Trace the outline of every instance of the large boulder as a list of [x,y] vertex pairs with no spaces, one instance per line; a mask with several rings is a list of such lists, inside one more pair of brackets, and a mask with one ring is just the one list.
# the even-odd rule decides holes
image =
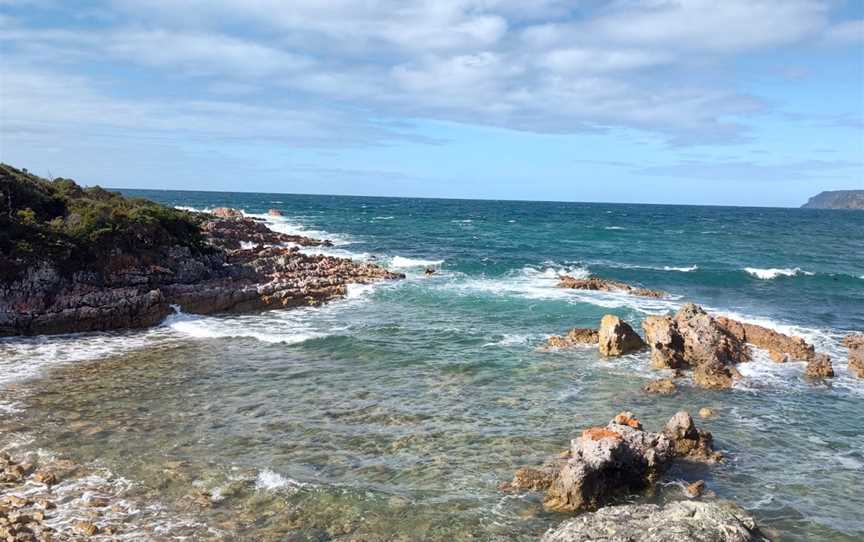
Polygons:
[[565,336],[551,336],[547,341],[547,347],[552,348],[566,348],[578,345],[588,345],[597,344],[599,339],[598,331],[590,328],[573,328]]
[[211,214],[217,217],[222,218],[243,218],[244,216],[243,211],[233,208],[223,207],[219,207],[211,210]]
[[642,321],[642,327],[645,333],[645,340],[651,349],[651,366],[658,369],[667,368],[681,368],[687,365],[684,355],[684,340],[670,316],[649,316]]
[[728,389],[732,387],[735,379],[740,378],[740,374],[734,367],[726,365],[716,360],[698,365],[693,372],[693,380],[696,385],[705,389]]
[[660,506],[652,504],[630,504],[603,508],[594,513],[584,514],[565,522],[550,530],[541,538],[541,542],[636,542],[768,542],[767,538],[761,533],[753,517],[734,503],[728,502],[677,501]]
[[677,387],[672,379],[656,379],[658,380],[653,380],[643,386],[641,389],[647,393],[662,395],[672,395],[677,391]]
[[815,349],[802,338],[797,336],[789,336],[762,326],[742,322],[721,316],[716,318],[717,323],[729,333],[741,341],[748,343],[768,351],[771,359],[777,362],[784,362],[792,360],[806,361],[815,355]]
[[614,315],[605,315],[601,321],[598,340],[600,353],[605,357],[618,356],[643,349],[646,345],[640,336],[635,332],[631,326]]
[[717,322],[717,320],[697,305],[690,303],[683,306],[674,317],[674,322],[677,330],[684,342],[684,357],[690,365],[697,366],[709,363],[718,362],[724,365],[750,361],[750,351],[744,341],[729,332]]
[[622,413],[606,426],[586,429],[580,437],[571,442],[571,457],[560,470],[546,493],[544,504],[549,509],[566,512],[597,509],[614,497],[642,490],[654,484],[657,479],[668,467],[675,454],[672,442],[663,434],[644,431],[638,421],[629,413]]

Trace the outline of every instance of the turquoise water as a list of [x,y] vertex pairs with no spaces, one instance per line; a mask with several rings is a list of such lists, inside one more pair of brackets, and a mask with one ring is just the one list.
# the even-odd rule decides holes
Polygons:
[[[3,395],[18,408],[12,415],[35,429],[33,436],[37,445],[106,466],[182,514],[190,487],[204,488],[218,497],[213,506],[194,514],[229,538],[311,540],[532,540],[565,517],[543,511],[538,495],[504,495],[496,489],[517,467],[539,463],[562,450],[585,426],[603,424],[621,410],[629,409],[656,430],[677,410],[712,406],[720,415],[699,424],[712,431],[729,461],[713,467],[676,467],[651,500],[681,498],[680,483],[702,478],[716,495],[737,500],[782,540],[860,540],[864,535],[862,476],[864,470],[864,382],[849,376],[841,336],[864,327],[864,213],[814,210],[472,201],[188,192],[129,191],[167,204],[202,209],[230,205],[258,215],[277,207],[285,218],[268,220],[274,229],[330,238],[336,243],[327,253],[375,261],[408,274],[403,282],[351,289],[349,298],[321,308],[224,317],[172,316],[163,326],[149,331],[3,341],[5,373],[19,385]],[[546,337],[576,326],[596,326],[603,314],[616,313],[636,326],[646,315],[672,311],[688,300],[712,310],[801,335],[832,356],[839,377],[825,384],[805,380],[801,363],[773,364],[762,354],[741,369],[746,378],[729,392],[709,392],[685,384],[675,397],[647,396],[639,390],[647,380],[663,374],[649,369],[646,353],[605,362],[591,349],[538,352]],[[555,289],[559,273],[593,274],[670,292],[670,300]],[[69,429],[69,419],[85,420],[91,429]],[[440,270],[434,277],[422,276],[430,264]]]

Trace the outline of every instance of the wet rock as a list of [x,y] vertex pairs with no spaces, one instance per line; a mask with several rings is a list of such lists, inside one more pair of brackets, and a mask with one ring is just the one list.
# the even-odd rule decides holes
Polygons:
[[436,274],[436,270],[433,268],[430,267],[425,269],[424,274],[426,276],[431,276]]
[[715,416],[716,414],[715,410],[711,408],[707,407],[704,407],[699,409],[698,414],[701,418],[710,418]]
[[735,374],[731,368],[718,361],[700,364],[693,372],[693,380],[696,385],[702,388],[709,389],[729,389],[732,387]]
[[835,376],[832,364],[829,356],[825,354],[817,354],[808,361],[805,370],[805,375],[812,378],[829,378]]
[[864,348],[864,333],[853,333],[845,336],[840,344],[851,350],[860,348]]
[[716,462],[722,460],[722,454],[713,450],[713,437],[710,432],[697,429],[689,413],[685,411],[678,411],[667,423],[663,430],[663,434],[672,442],[676,456],[693,460],[708,462]]
[[209,212],[213,215],[220,218],[244,218],[244,213],[240,210],[232,208],[223,207],[219,207],[212,210]]
[[543,504],[549,509],[567,512],[597,509],[613,497],[642,490],[652,485],[661,473],[665,471],[674,455],[674,450],[671,441],[664,434],[647,432],[641,429],[641,424],[628,412],[620,414],[605,427],[595,427],[587,429],[571,445],[571,456],[558,473],[547,491]]
[[706,485],[703,480],[699,480],[689,484],[685,487],[685,491],[688,496],[692,498],[696,498],[702,495],[704,491]]
[[602,355],[607,357],[618,356],[642,349],[646,346],[641,337],[633,330],[631,326],[615,315],[604,315],[601,321],[598,336],[599,350]]
[[282,211],[281,211],[277,209],[269,209],[267,213],[269,216],[276,217],[282,217],[283,215]]
[[596,330],[588,328],[573,328],[565,336],[551,336],[547,341],[547,347],[552,348],[566,348],[578,345],[587,345],[598,344],[599,340],[599,334]]
[[30,500],[26,498],[16,495],[12,495],[11,494],[0,498],[0,505],[6,506],[10,508],[24,508],[30,504]]
[[672,379],[657,379],[659,380],[654,380],[646,384],[642,389],[647,393],[663,395],[672,395],[677,391],[677,387]]
[[864,334],[850,334],[843,338],[842,345],[848,348],[848,369],[851,374],[860,378],[864,379]]
[[754,518],[738,506],[730,502],[679,501],[660,506],[652,504],[632,504],[603,508],[594,513],[584,514],[565,522],[548,532],[541,538],[541,542],[581,542],[585,541],[608,542],[768,542],[767,538],[761,533]]
[[726,317],[717,317],[716,322],[729,333],[742,341],[769,351],[770,358],[776,362],[785,362],[793,360],[806,361],[815,355],[815,349],[802,338],[795,336],[789,336],[759,325],[740,322]]
[[506,491],[515,491],[519,490],[534,491],[545,491],[550,487],[556,475],[553,470],[527,467],[524,467],[517,470],[514,474],[513,480],[499,485],[499,489]]
[[684,357],[684,340],[670,316],[649,316],[643,320],[642,325],[645,335],[645,340],[651,349],[651,366],[655,368],[670,368],[674,369],[685,367],[687,363]]
[[96,535],[99,531],[99,527],[90,522],[86,521],[79,521],[74,523],[72,527],[75,532],[82,535],[87,536],[92,536]]
[[53,472],[47,471],[37,471],[32,477],[36,482],[44,484],[48,486],[54,485],[58,482],[57,477]]
[[604,279],[597,277],[591,277],[583,279],[573,277],[568,275],[564,275],[559,280],[558,286],[562,288],[596,291],[619,292],[643,297],[662,298],[666,296],[665,292],[643,288],[631,286],[625,283]]

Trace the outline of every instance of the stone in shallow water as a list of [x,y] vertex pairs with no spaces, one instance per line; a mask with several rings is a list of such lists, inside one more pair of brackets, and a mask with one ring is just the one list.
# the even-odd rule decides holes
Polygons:
[[672,395],[677,391],[677,387],[672,379],[657,379],[659,380],[654,380],[646,384],[642,389],[647,393],[663,395]]
[[584,541],[609,542],[759,542],[768,540],[760,531],[754,518],[735,504],[727,502],[680,501],[661,506],[651,504],[614,506],[603,508],[594,513],[585,514],[568,521],[549,531],[541,538],[541,542],[580,542]]
[[599,333],[599,349],[601,354],[607,357],[618,356],[642,349],[647,345],[639,335],[635,332],[631,326],[615,315],[604,315],[601,321]]
[[805,372],[806,376],[813,378],[826,378],[835,377],[833,367],[829,356],[825,354],[817,354],[807,362]]

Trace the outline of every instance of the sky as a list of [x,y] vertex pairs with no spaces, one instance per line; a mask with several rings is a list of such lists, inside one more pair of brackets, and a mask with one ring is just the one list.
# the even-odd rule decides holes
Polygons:
[[0,0],[0,160],[44,176],[61,176],[108,187],[467,198],[775,206],[798,206],[821,190],[864,189],[864,0]]

